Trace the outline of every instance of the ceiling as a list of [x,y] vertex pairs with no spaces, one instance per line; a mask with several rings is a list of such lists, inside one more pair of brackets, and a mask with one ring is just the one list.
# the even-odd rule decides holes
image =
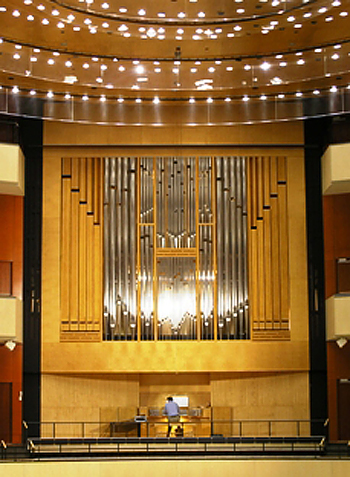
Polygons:
[[5,89],[36,97],[53,96],[66,98],[130,101],[142,100],[197,101],[266,100],[287,97],[330,95],[340,89],[350,89],[350,0],[289,0],[136,0],[132,2],[120,0],[20,0],[0,1],[0,85]]

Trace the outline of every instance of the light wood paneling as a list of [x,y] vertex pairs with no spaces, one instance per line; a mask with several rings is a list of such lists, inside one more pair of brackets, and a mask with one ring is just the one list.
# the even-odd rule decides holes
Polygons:
[[[212,404],[216,414],[228,419],[229,413],[227,409],[231,407],[231,419],[237,420],[284,419],[309,419],[309,401],[308,378],[307,373],[282,373],[278,374],[264,373],[249,373],[233,375],[234,374],[211,375]],[[268,423],[256,424],[243,425],[243,435],[268,435]],[[281,433],[287,435],[295,435],[297,431],[295,423],[280,423],[273,426],[272,431],[275,435]],[[309,431],[308,424],[302,424],[301,431],[305,434]],[[236,435],[239,431],[238,424],[232,430]],[[221,429],[228,433],[228,424]]]
[[62,219],[61,242],[61,339],[70,341],[85,340],[92,340],[99,341],[101,337],[102,307],[102,228],[101,224],[102,216],[102,158],[72,158],[68,157],[62,159],[61,214]]
[[289,264],[288,219],[286,157],[248,157],[248,198],[249,286],[251,307],[252,339],[259,340],[277,340],[290,339]]

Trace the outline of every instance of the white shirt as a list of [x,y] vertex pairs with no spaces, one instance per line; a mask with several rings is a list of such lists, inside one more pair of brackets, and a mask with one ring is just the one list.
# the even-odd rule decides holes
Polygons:
[[168,416],[178,416],[180,412],[179,407],[177,403],[173,401],[167,401],[166,405],[165,403],[165,408],[164,413]]

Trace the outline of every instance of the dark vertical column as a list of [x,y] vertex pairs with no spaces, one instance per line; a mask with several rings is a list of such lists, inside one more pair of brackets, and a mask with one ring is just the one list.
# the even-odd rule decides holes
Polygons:
[[[308,279],[309,301],[309,341],[310,373],[309,377],[310,393],[310,416],[312,420],[317,419],[326,420],[328,415],[327,402],[327,368],[326,345],[324,272],[323,224],[322,205],[321,158],[328,141],[329,119],[306,120],[304,129],[305,137],[305,169],[306,191],[306,208],[308,251]],[[323,435],[325,431],[323,424],[313,424],[311,430],[313,434]]]
[[[24,301],[23,318],[24,322],[23,377],[23,419],[27,422],[40,422],[40,378],[41,364],[40,360],[41,346],[41,252],[42,230],[42,134],[43,124],[42,120],[20,119],[20,139],[25,158],[25,190],[24,213],[24,288],[23,293]],[[28,430],[28,436],[38,436],[40,431],[39,425],[32,425]]]

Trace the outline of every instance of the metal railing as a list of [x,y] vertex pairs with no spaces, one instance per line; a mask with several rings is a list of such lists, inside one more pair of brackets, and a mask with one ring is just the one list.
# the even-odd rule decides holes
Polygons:
[[[305,437],[315,435],[328,436],[328,430],[329,420],[283,419],[257,419],[227,420],[204,418],[188,420],[181,418],[180,422],[172,423],[173,436],[182,437],[205,437],[209,436],[232,437]],[[132,419],[120,422],[80,421],[59,421],[23,422],[23,437],[25,441],[34,437],[49,438],[86,438],[93,437],[97,438],[118,436],[129,437],[135,436],[142,437],[166,437],[168,425],[166,418],[157,418],[138,423]],[[178,427],[178,433],[174,432]]]

